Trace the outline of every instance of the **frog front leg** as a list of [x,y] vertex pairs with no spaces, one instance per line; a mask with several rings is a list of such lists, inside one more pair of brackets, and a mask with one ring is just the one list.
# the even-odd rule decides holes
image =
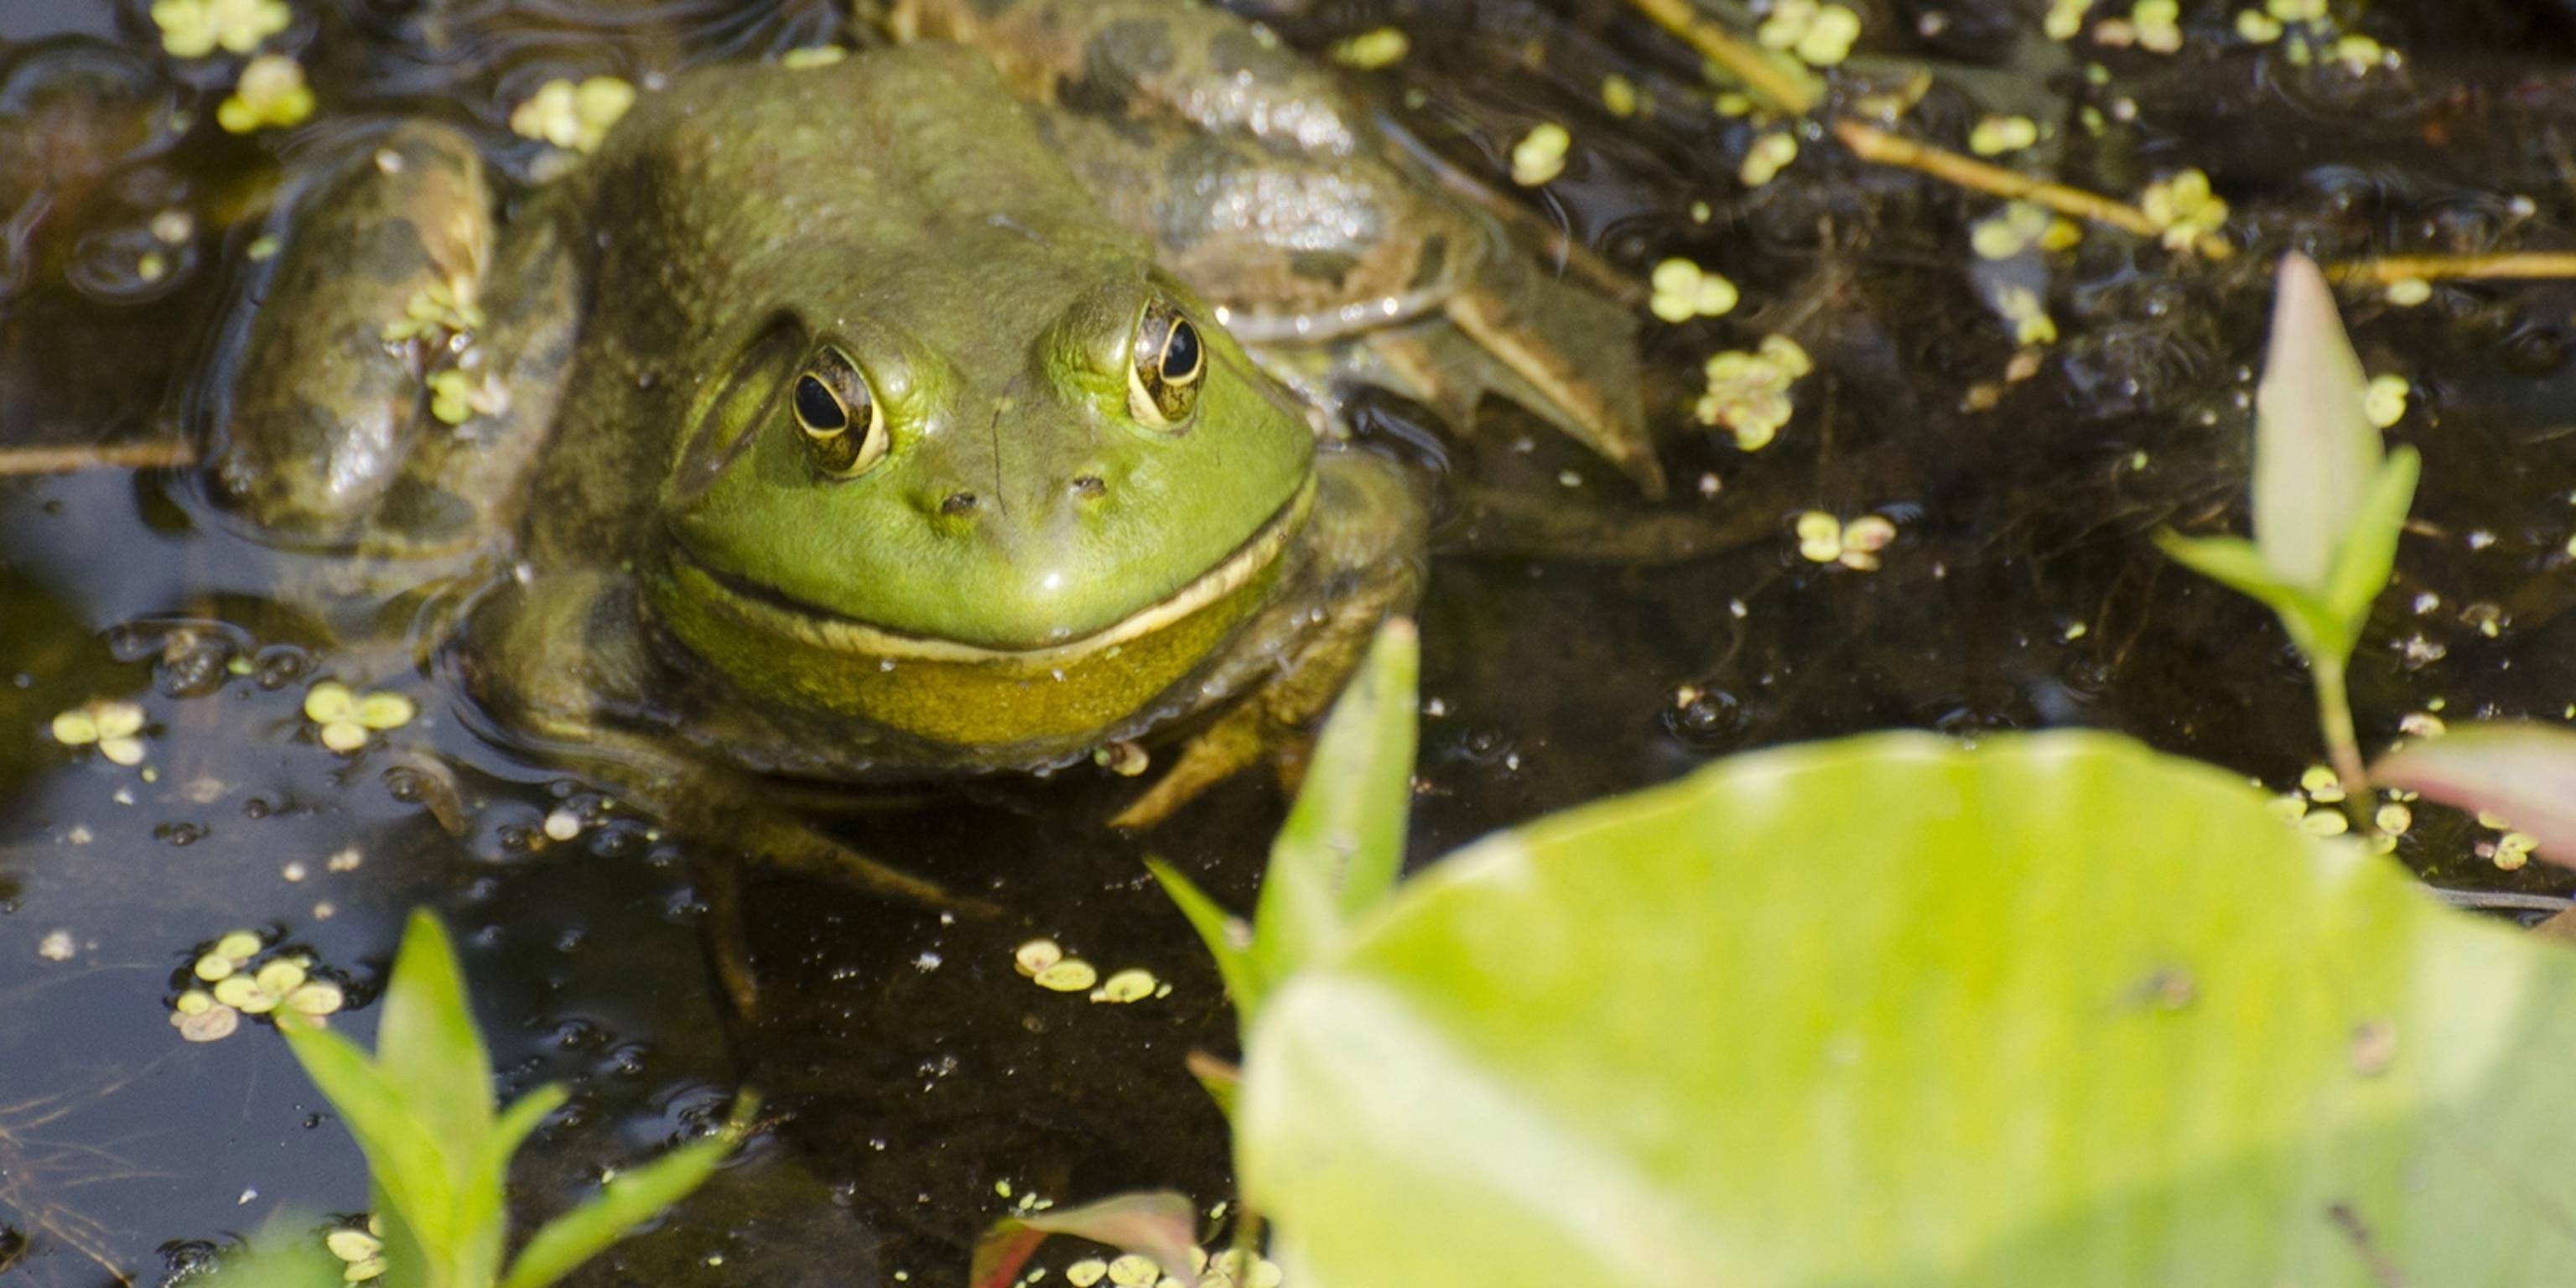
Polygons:
[[1293,788],[1315,726],[1355,672],[1382,620],[1412,610],[1427,571],[1427,514],[1418,477],[1390,460],[1354,450],[1328,450],[1318,456],[1318,499],[1305,541],[1307,557],[1296,584],[1253,621],[1207,684],[1235,688],[1243,695],[1211,724],[1187,738],[1173,762],[1146,792],[1110,821],[1128,830],[1152,827],[1218,783],[1268,758]]
[[250,315],[237,361],[219,391],[212,468],[219,491],[264,531],[279,538],[401,557],[468,549],[512,523],[519,482],[550,422],[577,323],[578,265],[565,240],[544,214],[499,230],[482,159],[467,136],[443,124],[406,122],[311,184],[289,220],[283,249]]

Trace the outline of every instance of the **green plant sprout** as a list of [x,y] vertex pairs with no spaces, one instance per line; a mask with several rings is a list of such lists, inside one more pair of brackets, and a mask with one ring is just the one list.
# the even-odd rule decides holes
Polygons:
[[[406,1288],[545,1288],[696,1188],[745,1136],[756,1098],[743,1094],[723,1130],[610,1179],[593,1199],[538,1229],[504,1270],[507,1218],[504,1188],[510,1159],[534,1128],[567,1099],[559,1083],[537,1087],[504,1109],[496,1108],[486,1048],[468,1007],[462,973],[446,932],[431,914],[417,910],[411,918],[384,997],[375,1056],[370,1057],[347,1038],[285,1011],[278,1021],[297,1060],[341,1117],[367,1158],[383,1244],[383,1281]],[[285,1280],[264,1267],[238,1283],[259,1288]]]
[[2316,691],[2321,729],[2331,763],[2351,800],[2365,800],[2367,779],[2356,737],[2346,681],[2348,663],[2372,604],[2392,575],[2397,538],[2415,491],[2420,459],[2410,446],[2387,452],[2364,406],[2369,383],[2347,337],[2322,274],[2306,257],[2291,254],[2279,265],[2270,340],[2257,397],[2252,492],[2254,540],[2158,533],[2158,544],[2176,560],[2271,607],[2309,664]]
[[1208,946],[1244,1026],[1248,1028],[1268,993],[1305,963],[1330,950],[1357,919],[1393,892],[1401,869],[1411,797],[1410,776],[1417,736],[1418,629],[1410,619],[1396,618],[1382,626],[1355,679],[1335,703],[1319,738],[1308,776],[1272,849],[1252,924],[1229,915],[1181,872],[1156,859],[1147,865]]

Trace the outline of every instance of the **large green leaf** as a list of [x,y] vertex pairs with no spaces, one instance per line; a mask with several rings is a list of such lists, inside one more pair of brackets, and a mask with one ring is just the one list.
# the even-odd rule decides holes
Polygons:
[[1471,847],[1409,884],[1334,953],[1283,985],[1253,1029],[1237,1122],[1239,1171],[1252,1204],[1276,1219],[1299,1288],[1406,1283],[1688,1285],[2517,1285],[2576,1282],[2576,1126],[2560,1091],[2576,1061],[2576,955],[2440,909],[2385,862],[2281,826],[2241,780],[2098,734],[2052,734],[1964,749],[1921,735],[1882,736],[1737,758],[1667,787],[1559,815]]

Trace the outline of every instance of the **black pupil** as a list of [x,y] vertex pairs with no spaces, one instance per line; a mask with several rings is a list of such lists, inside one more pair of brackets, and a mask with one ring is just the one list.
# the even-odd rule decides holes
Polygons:
[[804,425],[815,430],[828,432],[845,428],[848,416],[841,404],[820,380],[809,374],[800,378],[794,396],[797,414]]
[[1185,320],[1175,321],[1166,344],[1163,357],[1163,377],[1167,380],[1186,380],[1197,371],[1200,360],[1199,339],[1193,326]]

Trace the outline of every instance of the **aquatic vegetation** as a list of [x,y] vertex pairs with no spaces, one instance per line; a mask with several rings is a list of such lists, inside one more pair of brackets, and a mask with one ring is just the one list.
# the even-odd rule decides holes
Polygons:
[[611,128],[634,103],[637,92],[632,84],[613,76],[592,76],[577,84],[567,79],[549,80],[513,111],[508,121],[514,133],[577,152],[594,152]]
[[219,103],[217,114],[218,125],[229,134],[247,134],[263,128],[291,126],[303,122],[314,111],[315,99],[300,62],[286,54],[263,54],[246,64],[232,94]]
[[121,700],[94,700],[80,707],[57,714],[48,727],[54,741],[66,747],[95,747],[102,758],[121,766],[134,766],[144,759],[146,751],[142,736],[147,717],[140,704]]
[[304,715],[316,725],[319,742],[332,751],[350,755],[366,746],[373,734],[389,731],[409,723],[417,714],[416,704],[402,693],[376,689],[361,696],[339,681],[325,681],[315,684],[308,692],[302,707]]
[[263,1015],[283,1009],[312,1019],[338,1012],[346,1003],[345,989],[335,979],[315,974],[312,958],[300,952],[278,951],[258,932],[241,929],[201,947],[188,972],[191,978],[207,987],[186,987],[172,1002],[171,1024],[190,1042],[217,1041],[237,1031],[242,1015]]
[[2270,605],[2309,664],[2317,691],[2320,723],[2329,754],[2348,791],[2358,792],[2365,782],[2344,674],[2371,605],[2392,576],[2398,532],[2414,495],[2419,459],[2410,446],[2384,451],[2369,401],[2372,389],[2346,336],[2323,276],[2311,262],[2294,254],[2281,262],[2270,344],[2258,393],[2252,492],[2254,539],[2160,537],[2159,545],[2186,566]]
[[334,1276],[356,1281],[363,1267],[395,1283],[437,1288],[538,1288],[556,1281],[698,1186],[746,1135],[754,1101],[746,1094],[723,1130],[609,1179],[593,1199],[537,1229],[503,1270],[507,1215],[504,1188],[510,1160],[530,1133],[567,1098],[562,1087],[549,1083],[496,1110],[488,1057],[467,1005],[461,970],[441,924],[424,911],[412,917],[383,999],[373,1059],[345,1038],[285,1011],[280,1025],[297,1059],[355,1136],[369,1163],[377,1232],[364,1235],[369,1247],[336,1235],[327,1248],[270,1251],[219,1281],[251,1287],[278,1283],[275,1258],[346,1263]]
[[[1567,1283],[1705,1284],[1753,1274],[1774,1283],[2135,1282],[2139,1269],[2216,1282],[2253,1263],[2305,1282],[2362,1282],[2361,1250],[2394,1281],[2532,1282],[2567,1272],[2544,1182],[2576,1134],[2543,1111],[2556,1070],[2576,1054],[2576,956],[2440,908],[2353,843],[2278,827],[2261,793],[2224,773],[2091,732],[1998,738],[1973,751],[1921,734],[1871,736],[1730,758],[1674,784],[1568,811],[1482,841],[1393,887],[1403,828],[1374,805],[1409,776],[1409,656],[1400,640],[1373,653],[1367,704],[1338,712],[1297,809],[1328,847],[1281,846],[1256,928],[1190,911],[1222,961],[1250,983],[1235,1154],[1247,1202],[1268,1216],[1286,1282]],[[1166,876],[1185,909],[1205,901]],[[1906,1214],[1856,1226],[1854,1211]]]

